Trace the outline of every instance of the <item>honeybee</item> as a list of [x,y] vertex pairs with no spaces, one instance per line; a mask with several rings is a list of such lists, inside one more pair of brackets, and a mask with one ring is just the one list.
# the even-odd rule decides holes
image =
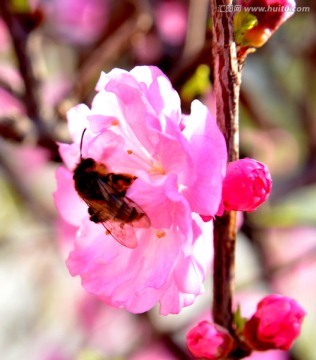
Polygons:
[[96,161],[92,158],[82,158],[82,146],[85,130],[85,128],[81,136],[80,149],[80,160],[74,171],[73,176],[75,188],[78,194],[85,202],[88,206],[88,212],[90,216],[90,220],[95,223],[101,223],[107,231],[107,234],[111,234],[119,243],[129,248],[135,248],[137,245],[137,240],[133,226],[146,228],[150,226],[150,221],[148,217],[141,207],[132,200],[126,196],[126,192],[136,179],[133,175],[122,173],[110,173],[105,164]]

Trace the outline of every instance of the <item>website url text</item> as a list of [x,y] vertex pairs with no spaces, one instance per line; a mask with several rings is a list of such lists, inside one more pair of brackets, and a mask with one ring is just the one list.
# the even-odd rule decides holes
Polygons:
[[308,12],[310,11],[310,7],[306,6],[305,7],[301,6],[296,7],[282,6],[274,6],[260,7],[248,6],[250,7],[238,5],[220,5],[216,8],[218,12],[239,12],[243,11],[252,13],[261,12],[259,13],[272,12]]

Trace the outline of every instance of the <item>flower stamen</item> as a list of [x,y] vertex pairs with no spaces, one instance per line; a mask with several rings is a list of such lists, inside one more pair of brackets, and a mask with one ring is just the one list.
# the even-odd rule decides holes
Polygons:
[[152,162],[152,166],[150,170],[148,171],[150,174],[157,175],[165,175],[166,173],[166,172],[163,166],[160,161],[154,160]]
[[[130,149],[127,149],[126,151],[128,155],[132,155],[131,160],[136,167],[144,169],[149,172],[148,168],[149,170],[151,166],[151,161],[149,156],[145,153],[144,156],[140,155],[138,150],[136,152]],[[144,153],[142,152],[141,152],[142,154]]]
[[167,235],[165,231],[163,230],[157,230],[156,232],[156,236],[159,240],[160,239],[166,236]]
[[119,126],[120,124],[120,123],[117,119],[114,119],[113,121],[112,119],[111,126]]

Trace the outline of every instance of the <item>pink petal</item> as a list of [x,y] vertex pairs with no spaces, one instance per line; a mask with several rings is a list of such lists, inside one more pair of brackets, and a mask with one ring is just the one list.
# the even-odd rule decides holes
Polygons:
[[72,177],[72,173],[63,167],[59,167],[56,172],[57,188],[54,194],[54,200],[57,208],[64,220],[71,224],[76,226],[80,226],[82,220],[87,214],[87,208],[86,204],[82,201],[76,192],[74,188],[74,183]]
[[156,229],[170,229],[172,224],[177,227],[190,239],[191,217],[190,209],[184,197],[180,195],[177,190],[177,178],[175,174],[171,174],[158,181],[154,181],[150,184],[137,179],[128,191],[127,196],[129,197],[142,207],[150,219],[152,227]]
[[87,106],[83,104],[80,104],[70,109],[67,113],[68,126],[69,132],[73,141],[79,144],[84,129],[89,127],[89,123],[87,119],[88,114],[89,116],[90,110]]
[[193,211],[203,215],[215,215],[219,206],[221,198],[221,187],[226,165],[227,157],[226,145],[223,136],[218,128],[215,120],[208,111],[207,108],[198,101],[193,101],[191,109],[191,115],[186,120],[186,126],[183,132],[189,142],[192,149],[194,167],[191,171],[191,175],[196,180],[192,184],[183,190],[183,194],[187,199]]
[[135,77],[137,81],[146,85],[145,91],[148,99],[156,114],[163,114],[169,117],[172,121],[179,122],[181,113],[180,104],[180,99],[178,93],[173,89],[172,85],[167,77],[163,74],[159,68],[152,66],[148,67],[144,66],[139,66],[132,69],[131,74]]

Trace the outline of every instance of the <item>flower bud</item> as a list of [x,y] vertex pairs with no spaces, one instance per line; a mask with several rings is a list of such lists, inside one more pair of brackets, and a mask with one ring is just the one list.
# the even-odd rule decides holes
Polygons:
[[[287,19],[293,15],[295,8],[295,0],[238,0],[236,5],[241,5],[243,11],[255,16],[258,22],[256,26],[246,31],[243,36],[242,43],[243,46],[257,47],[261,47],[271,36]],[[266,11],[262,11],[264,7]]]
[[272,180],[268,168],[263,164],[253,159],[248,158],[244,158],[228,164],[226,176],[223,182],[222,198],[225,210],[229,211],[232,210],[246,211],[250,212],[256,210],[259,205],[266,201],[270,193],[272,186]]
[[200,323],[189,331],[186,338],[188,348],[194,357],[212,360],[223,359],[233,350],[235,342],[232,337],[226,329],[216,324],[205,321],[201,321]]
[[256,350],[264,350],[273,349],[288,350],[300,333],[302,321],[306,313],[298,303],[293,299],[279,295],[273,294],[267,296],[261,300],[257,306],[257,309],[255,313],[245,324],[244,331],[245,339],[249,346]]

